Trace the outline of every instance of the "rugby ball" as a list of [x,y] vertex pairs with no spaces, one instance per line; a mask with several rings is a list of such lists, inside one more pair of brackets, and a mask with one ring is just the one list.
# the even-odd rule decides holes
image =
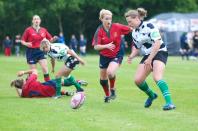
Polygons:
[[83,104],[85,100],[86,96],[85,96],[84,92],[78,92],[74,94],[71,99],[70,104],[70,105],[72,109],[76,109],[80,108]]

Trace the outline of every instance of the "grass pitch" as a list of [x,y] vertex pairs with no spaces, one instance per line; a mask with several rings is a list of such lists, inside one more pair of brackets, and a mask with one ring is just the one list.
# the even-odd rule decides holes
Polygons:
[[[154,101],[153,105],[148,109],[144,109],[144,102],[147,96],[137,88],[133,82],[133,77],[137,66],[141,58],[136,59],[131,65],[128,65],[125,58],[121,67],[117,73],[117,80],[116,84],[117,92],[117,99],[108,104],[103,103],[103,97],[104,95],[102,89],[99,84],[99,79],[98,56],[89,56],[85,57],[87,64],[85,67],[81,66],[72,73],[77,79],[83,79],[89,82],[89,86],[85,87],[86,95],[86,100],[84,104],[80,109],[76,110],[71,109],[69,105],[71,97],[65,97],[57,100],[50,98],[35,99],[19,98],[16,94],[15,90],[9,86],[10,81],[16,78],[16,71],[21,70],[28,69],[25,58],[23,57],[9,57],[0,56],[0,126],[0,131],[78,131],[127,131],[138,130],[142,131],[153,130],[151,131],[184,130],[189,131],[198,130],[198,61],[183,61],[178,57],[169,57],[164,79],[168,82],[173,100],[174,104],[178,107],[173,111],[163,111],[162,108],[164,101],[159,89],[158,89],[151,76],[148,77],[147,81],[154,91],[159,95],[158,99]],[[70,91],[75,90],[74,87],[65,87],[63,88]],[[57,63],[56,72],[62,65],[62,63]],[[38,80],[43,81],[42,75],[40,75]],[[50,74],[51,78],[53,78],[55,74]],[[39,74],[42,74],[39,65]]]

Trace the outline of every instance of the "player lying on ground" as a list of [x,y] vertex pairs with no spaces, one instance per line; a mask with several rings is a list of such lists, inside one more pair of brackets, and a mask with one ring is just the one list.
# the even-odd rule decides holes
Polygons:
[[78,93],[79,92],[84,91],[81,87],[81,85],[75,81],[73,76],[69,75],[80,62],[83,66],[85,64],[84,60],[79,57],[73,50],[71,50],[65,45],[59,43],[55,43],[51,44],[48,39],[43,39],[40,44],[40,50],[44,51],[51,59],[52,68],[52,72],[54,72],[55,64],[55,59],[59,60],[64,62],[64,66],[57,72],[56,77],[56,88],[57,86],[56,94],[56,98],[59,98],[61,95],[61,77],[63,76],[67,78],[69,79],[67,80],[74,82],[73,84],[76,88]]
[[[37,80],[38,74],[36,69],[32,69],[32,70],[23,71],[19,71],[17,74],[17,76],[23,76],[25,74],[29,75],[26,80],[22,78],[17,79],[12,81],[11,84],[11,86],[14,86],[16,90],[18,95],[21,97],[30,97],[28,98],[35,97],[52,97],[56,95],[56,80],[51,80],[42,83]],[[67,80],[69,79],[64,79],[64,82],[61,84],[64,86],[66,86],[75,85],[73,84],[77,82],[76,81],[74,82]],[[73,95],[73,92],[62,91],[61,94],[61,95],[65,95],[69,96]],[[79,84],[86,85],[87,85],[87,82],[83,81],[84,80],[79,80]]]

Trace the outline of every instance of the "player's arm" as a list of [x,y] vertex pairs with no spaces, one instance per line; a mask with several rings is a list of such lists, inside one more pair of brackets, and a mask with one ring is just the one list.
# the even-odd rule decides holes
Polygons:
[[108,49],[112,50],[115,48],[115,44],[114,46],[113,41],[109,43],[105,44],[101,44],[102,40],[101,42],[103,36],[102,35],[98,30],[97,30],[94,35],[93,42],[92,40],[92,45],[93,45],[95,50],[100,51],[101,50]]
[[27,42],[28,40],[28,30],[26,29],[23,35],[21,40],[21,44],[28,47],[32,47],[32,42]]
[[16,88],[15,88],[17,93],[19,97],[22,97],[22,89]]
[[132,63],[131,62],[139,53],[139,49],[137,49],[133,44],[131,51],[131,53],[128,57],[128,63]]
[[127,34],[133,30],[133,28],[122,24],[116,23],[116,24],[120,30],[121,34]]
[[32,47],[32,42],[26,42],[23,40],[21,40],[21,44],[28,47]]
[[52,71],[52,73],[54,73],[55,63],[55,59],[53,58],[51,58]]
[[68,54],[72,55],[74,57],[83,65],[85,64],[85,61],[76,54],[73,50],[69,49],[68,52]]
[[17,76],[23,76],[25,74],[34,74],[38,75],[38,73],[36,69],[30,69],[32,70],[19,71],[17,74]]
[[113,42],[111,42],[109,43],[104,45],[100,45],[98,44],[94,45],[94,49],[99,51],[102,50],[107,49],[111,50],[115,49],[115,44],[114,46]]
[[152,60],[155,56],[160,48],[161,44],[160,40],[161,42],[161,35],[158,29],[154,27],[151,31],[150,36],[150,37],[153,42],[150,55],[149,56],[147,59],[151,61],[152,61]]
[[152,47],[151,52],[148,58],[146,59],[152,60],[154,58],[158,51],[161,45],[160,42],[160,40],[156,40]]

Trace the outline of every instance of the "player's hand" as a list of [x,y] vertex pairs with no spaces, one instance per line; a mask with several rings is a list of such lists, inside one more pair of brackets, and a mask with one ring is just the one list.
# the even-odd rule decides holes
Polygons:
[[54,41],[58,40],[58,36],[54,36],[53,38],[53,42]]
[[131,64],[132,63],[132,59],[133,59],[130,54],[127,59],[128,64]]
[[32,47],[32,42],[27,42],[26,41],[25,46],[30,47]]
[[147,71],[148,70],[152,69],[152,64],[151,66],[152,60],[148,58],[144,61],[144,67]]
[[87,63],[82,59],[79,60],[79,61],[81,65],[85,65]]
[[24,75],[24,71],[19,71],[17,74],[18,77],[20,77]]
[[107,43],[106,48],[112,51],[115,49],[115,44],[114,46],[113,42],[112,42],[108,44]]

